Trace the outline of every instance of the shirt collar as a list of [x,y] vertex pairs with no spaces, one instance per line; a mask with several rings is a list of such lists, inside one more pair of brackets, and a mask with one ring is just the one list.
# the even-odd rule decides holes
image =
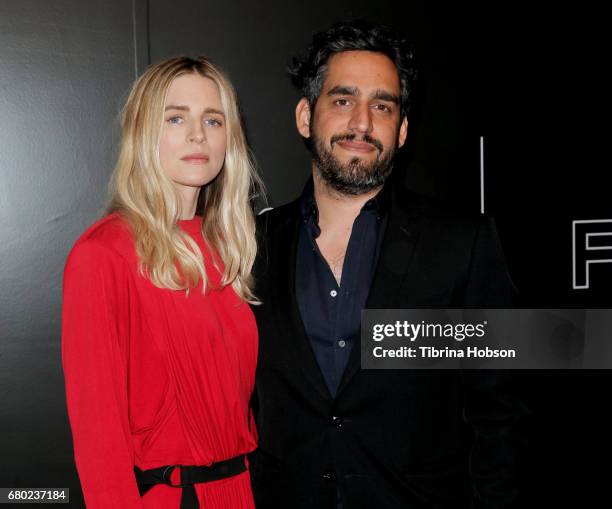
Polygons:
[[[303,190],[300,200],[300,208],[303,220],[306,224],[311,217],[318,229],[318,210],[314,196],[314,186],[312,176],[307,182]],[[391,183],[386,183],[378,194],[366,202],[362,208],[361,212],[372,210],[376,211],[379,220],[385,217],[389,209],[391,198]]]

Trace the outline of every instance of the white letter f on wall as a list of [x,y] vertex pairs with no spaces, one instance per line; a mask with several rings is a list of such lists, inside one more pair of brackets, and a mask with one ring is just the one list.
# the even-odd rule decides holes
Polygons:
[[573,289],[588,289],[590,281],[589,276],[589,270],[590,264],[597,263],[612,263],[612,220],[608,219],[603,219],[599,220],[576,220],[572,222],[573,262]]

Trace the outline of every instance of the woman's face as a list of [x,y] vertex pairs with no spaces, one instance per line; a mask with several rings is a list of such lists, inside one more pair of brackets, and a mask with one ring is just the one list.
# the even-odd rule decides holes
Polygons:
[[173,181],[179,192],[200,187],[210,182],[219,174],[224,162],[226,150],[226,136],[225,117],[217,85],[211,79],[193,73],[182,75],[174,79],[168,90],[164,114],[164,121],[161,134],[159,153],[162,168],[166,175]]

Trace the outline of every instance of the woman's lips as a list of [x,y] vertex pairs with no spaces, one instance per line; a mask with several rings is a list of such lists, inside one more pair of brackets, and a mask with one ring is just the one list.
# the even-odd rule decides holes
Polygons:
[[370,152],[375,150],[375,147],[370,144],[365,142],[345,141],[337,142],[343,149],[355,152],[365,153]]
[[189,164],[204,164],[208,162],[209,161],[209,157],[203,154],[191,154],[193,155],[188,155],[181,158],[182,161],[184,161]]

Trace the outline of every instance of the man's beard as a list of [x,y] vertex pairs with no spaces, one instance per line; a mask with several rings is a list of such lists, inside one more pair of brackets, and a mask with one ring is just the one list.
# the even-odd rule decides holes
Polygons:
[[[340,162],[325,145],[323,141],[318,139],[312,132],[312,146],[313,160],[318,170],[319,174],[326,184],[339,193],[349,195],[361,195],[383,185],[392,170],[395,153],[395,147],[385,152],[380,142],[366,134],[359,141],[369,143],[377,149],[378,153],[376,159],[368,163],[358,157],[354,157],[347,163]],[[352,141],[356,139],[356,134],[333,135],[330,141],[330,146],[341,141]]]

